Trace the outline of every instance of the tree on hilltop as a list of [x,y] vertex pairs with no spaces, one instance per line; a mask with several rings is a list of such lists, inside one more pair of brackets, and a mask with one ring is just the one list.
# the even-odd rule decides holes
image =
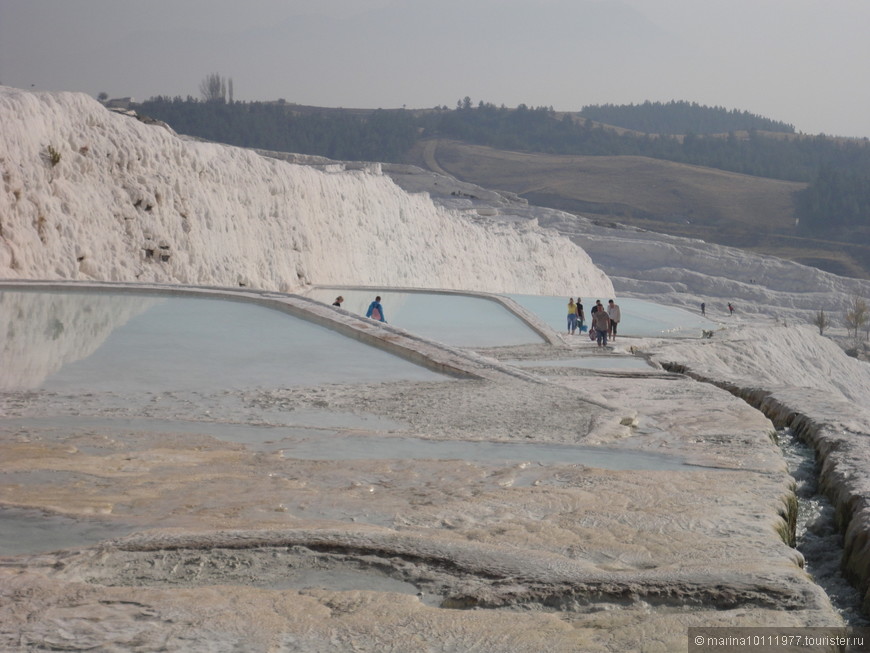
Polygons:
[[211,73],[204,78],[200,83],[199,89],[202,97],[205,102],[212,102],[225,103],[227,100],[227,89],[230,88],[230,101],[232,101],[232,80],[221,77],[219,73]]

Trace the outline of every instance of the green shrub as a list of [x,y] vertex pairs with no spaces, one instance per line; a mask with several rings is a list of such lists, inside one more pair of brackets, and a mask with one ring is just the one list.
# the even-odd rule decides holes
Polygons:
[[48,158],[50,163],[52,167],[56,166],[59,162],[61,158],[60,154],[52,145],[48,145]]

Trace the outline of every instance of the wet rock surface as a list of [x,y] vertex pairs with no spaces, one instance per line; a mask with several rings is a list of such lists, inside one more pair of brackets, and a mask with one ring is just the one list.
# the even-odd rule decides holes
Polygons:
[[[720,386],[759,409],[778,426],[788,427],[814,451],[819,468],[819,490],[830,500],[835,514],[830,527],[842,533],[844,547],[841,571],[863,597],[862,606],[854,606],[866,615],[870,613],[870,549],[867,545],[870,528],[870,486],[866,473],[870,452],[870,415],[864,401],[870,386],[870,369],[862,362],[840,357],[835,344],[806,329],[796,337],[793,330],[779,328],[768,334],[770,341],[777,336],[801,341],[795,357],[784,360],[771,354],[763,342],[759,343],[744,335],[732,334],[716,343],[703,354],[678,346],[661,344],[653,348],[655,358],[671,369],[679,369],[708,383]],[[827,363],[829,374],[818,374],[816,368]],[[723,370],[722,361],[727,361],[728,373]]]
[[[2,503],[131,524],[135,533],[86,548],[3,558],[0,567],[0,644],[7,649],[89,647],[110,650],[436,650],[636,650],[643,641],[649,650],[682,650],[689,625],[837,625],[842,623],[823,592],[802,569],[802,556],[788,545],[794,493],[768,419],[726,391],[676,374],[603,373],[566,367],[554,376],[445,381],[138,396],[87,396],[9,393],[2,397],[5,420],[31,420],[25,427],[1,431],[4,453]],[[687,461],[686,470],[603,469],[572,462],[378,458],[374,459],[298,459],[279,441],[244,444],[225,434],[229,425],[302,426],[313,410],[376,416],[374,427],[324,428],[308,423],[309,437],[413,437],[439,440],[555,443],[605,447],[626,453],[655,452]],[[584,345],[571,342],[562,349],[546,346],[484,352],[489,359],[584,355]],[[117,427],[117,418],[184,420],[195,424],[195,432],[141,426]],[[69,417],[45,425],[37,417]]]

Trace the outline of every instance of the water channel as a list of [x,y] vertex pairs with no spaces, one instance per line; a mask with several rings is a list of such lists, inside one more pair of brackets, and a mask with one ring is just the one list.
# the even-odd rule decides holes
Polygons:
[[777,430],[777,438],[791,474],[795,478],[798,503],[798,514],[796,528],[796,547],[805,557],[806,569],[826,592],[834,606],[849,626],[865,628],[870,626],[870,621],[860,613],[861,596],[859,591],[848,583],[840,571],[840,563],[843,553],[843,537],[835,528],[834,515],[835,510],[826,497],[818,492],[819,471],[812,448],[799,440],[789,428]]

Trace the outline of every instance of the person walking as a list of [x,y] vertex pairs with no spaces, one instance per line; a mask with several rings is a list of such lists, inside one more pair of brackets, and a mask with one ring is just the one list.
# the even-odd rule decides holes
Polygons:
[[729,315],[732,316],[733,316],[734,308],[732,304],[733,303],[728,302],[727,307],[729,311]]
[[572,335],[575,333],[577,326],[577,312],[576,305],[573,298],[569,298],[567,317],[567,322],[568,334]]
[[610,319],[607,313],[602,306],[592,315],[592,328],[594,328],[596,332],[596,339],[598,347],[608,346],[607,345],[608,332],[610,327]]
[[616,340],[618,323],[621,321],[621,314],[620,307],[615,303],[613,299],[610,299],[608,303],[607,312],[610,321],[609,330],[612,340]]
[[338,296],[335,300],[332,305],[336,307],[341,307],[341,305],[344,300],[343,296]]
[[365,315],[368,318],[379,321],[386,322],[383,308],[381,304],[381,296],[376,296],[375,300],[371,302]]
[[576,311],[578,323],[578,328],[582,334],[584,330],[585,324],[585,319],[584,308],[582,302],[582,298],[578,296],[576,303]]
[[700,307],[702,316],[704,316],[706,315],[705,308],[706,307],[705,302],[701,302]]

